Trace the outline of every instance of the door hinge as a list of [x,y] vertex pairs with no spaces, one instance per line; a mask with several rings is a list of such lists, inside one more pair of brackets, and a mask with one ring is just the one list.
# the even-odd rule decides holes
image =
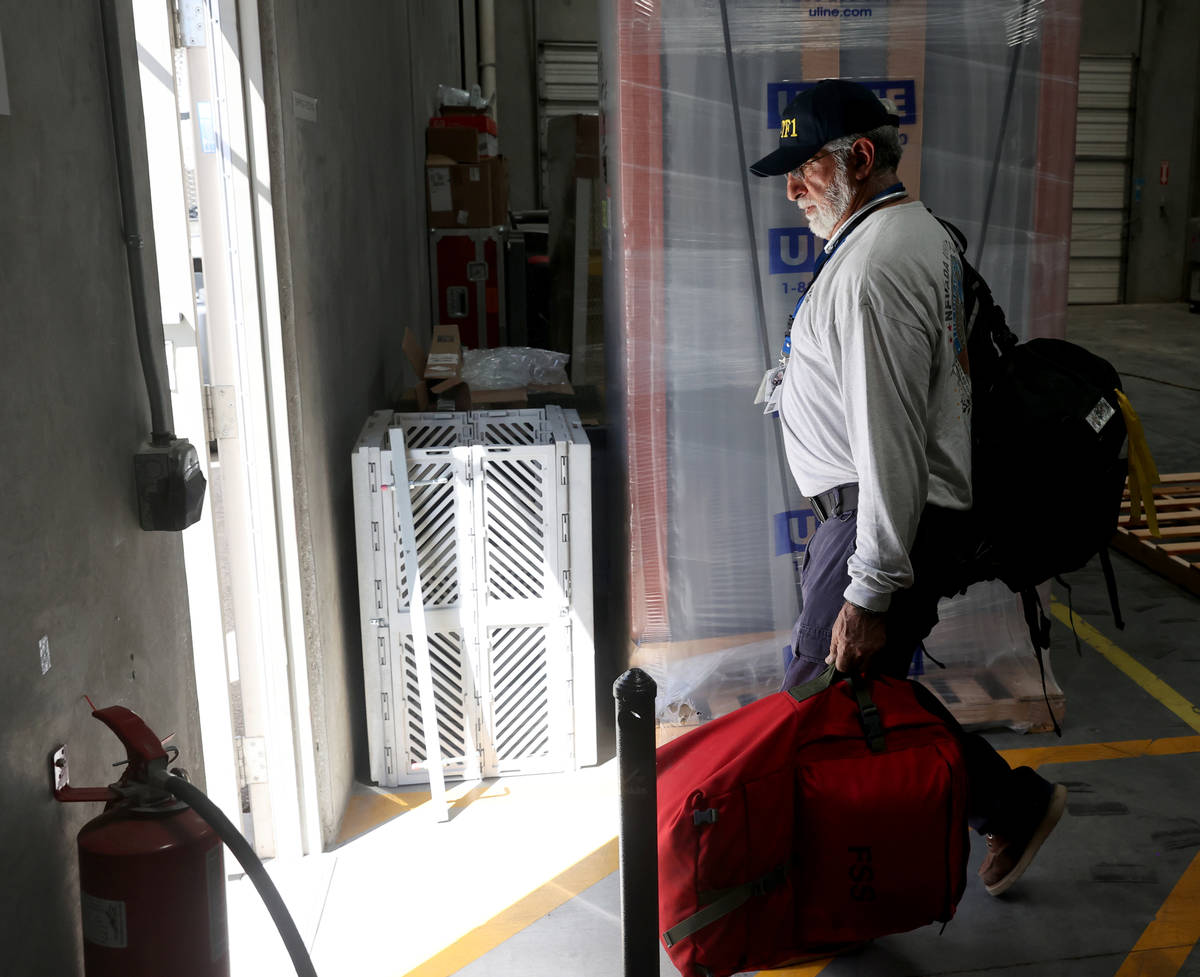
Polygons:
[[202,387],[203,395],[207,438],[210,442],[222,439],[236,438],[238,433],[238,423],[236,403],[236,388],[231,385],[206,385]]
[[193,47],[203,47],[206,43],[206,28],[204,4],[198,0],[177,0],[169,5],[175,37],[175,48]]
[[236,752],[236,758],[238,762],[240,783],[244,785],[268,783],[267,762],[265,737],[238,737],[238,748]]
[[565,486],[569,484],[569,460],[565,455],[560,458],[560,484]]

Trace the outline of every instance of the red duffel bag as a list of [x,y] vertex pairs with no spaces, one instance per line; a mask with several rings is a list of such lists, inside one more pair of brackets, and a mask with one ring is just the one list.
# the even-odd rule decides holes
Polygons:
[[702,726],[663,746],[657,751],[660,933],[671,959],[685,977],[716,977],[788,965],[877,937],[951,919],[964,889],[969,845],[966,816],[966,773],[959,743],[944,722],[921,705],[910,682],[888,678],[865,680],[836,675],[831,668],[808,685],[768,696]]

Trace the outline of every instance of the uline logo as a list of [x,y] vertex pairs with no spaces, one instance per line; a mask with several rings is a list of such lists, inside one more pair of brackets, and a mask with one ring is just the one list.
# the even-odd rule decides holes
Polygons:
[[872,863],[872,849],[868,846],[848,846],[848,852],[851,857],[848,871],[848,875],[851,882],[850,893],[851,899],[857,902],[869,902],[875,900],[876,894],[872,884],[874,877],[874,869]]
[[783,228],[769,228],[768,233],[769,274],[813,274],[818,247],[812,232],[806,227],[785,227]]
[[[871,89],[878,97],[890,99],[896,106],[901,126],[916,123],[916,85],[914,79],[862,79],[860,83]],[[767,83],[766,104],[767,128],[780,130],[782,121],[782,110],[801,92],[813,86],[814,82],[785,81]]]

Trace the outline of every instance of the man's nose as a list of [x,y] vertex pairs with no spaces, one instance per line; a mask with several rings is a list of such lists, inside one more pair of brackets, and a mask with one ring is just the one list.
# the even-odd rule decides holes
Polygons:
[[797,200],[805,188],[805,182],[801,179],[795,178],[789,174],[787,177],[787,197],[789,201],[793,201]]

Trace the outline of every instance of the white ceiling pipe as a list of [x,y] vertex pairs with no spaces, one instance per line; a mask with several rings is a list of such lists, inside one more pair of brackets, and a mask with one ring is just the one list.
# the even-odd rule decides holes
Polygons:
[[482,96],[493,106],[493,115],[498,119],[498,109],[495,104],[496,84],[496,41],[494,0],[477,0],[479,68],[479,79]]

